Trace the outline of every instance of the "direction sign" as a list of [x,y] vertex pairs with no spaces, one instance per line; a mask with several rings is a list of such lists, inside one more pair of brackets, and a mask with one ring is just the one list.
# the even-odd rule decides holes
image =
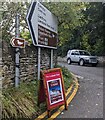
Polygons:
[[13,47],[25,48],[25,40],[21,38],[12,38],[10,42]]
[[55,48],[57,47],[57,26],[58,22],[57,21],[57,17],[53,14],[45,7],[39,2],[38,1],[36,2],[33,1],[31,4],[26,18],[29,28],[32,39],[34,45],[42,47]]

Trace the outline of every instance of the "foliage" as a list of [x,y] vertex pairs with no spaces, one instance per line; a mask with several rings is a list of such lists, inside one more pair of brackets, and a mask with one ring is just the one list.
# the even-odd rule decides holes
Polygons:
[[65,56],[68,49],[72,49],[74,47],[78,47],[79,42],[80,38],[81,37],[77,37],[77,33],[79,36],[79,29],[86,21],[84,19],[84,15],[82,14],[81,13],[82,10],[84,10],[86,5],[83,3],[69,3],[71,2],[66,3],[62,2],[64,3],[52,3],[48,4],[49,9],[58,17],[59,24],[58,25],[59,42],[58,51],[58,55],[63,56]]
[[29,32],[30,31],[22,31],[20,36],[22,36],[20,37],[26,39],[24,40],[28,42],[28,45],[32,44],[32,41],[31,36]]
[[17,3],[11,2],[3,2],[7,8],[6,10],[2,11],[2,19],[1,23],[2,33],[2,39],[7,41],[8,42],[9,42],[11,38],[15,36],[15,18],[17,13],[21,14],[20,15],[20,27],[21,25],[20,31],[21,33],[21,29],[23,30],[28,29],[27,25],[26,24],[26,14],[27,8],[29,4],[25,2],[15,2]]
[[[40,109],[37,105],[38,90],[38,86],[39,86],[37,81],[35,80],[28,83],[21,83],[19,87],[20,88],[13,88],[15,87],[10,88],[12,87],[5,89],[3,89],[2,98],[2,111],[3,109],[2,114],[3,112],[2,118],[8,119],[11,118],[15,119],[22,118],[26,118],[31,119],[36,117],[46,110],[46,105],[45,103],[41,104]],[[63,76],[64,76],[65,89],[67,90],[70,86],[72,83],[73,82],[72,77],[69,71],[64,67],[62,67]],[[59,67],[61,66],[56,66]]]
[[64,3],[51,3],[45,4],[58,18],[59,23],[58,30],[60,42],[59,41],[58,51],[58,55],[63,56],[65,56],[69,48],[70,49],[84,49],[89,51],[93,54],[97,55],[101,55],[104,53],[103,48],[104,50],[103,41],[103,4],[101,3],[66,3],[62,2]]
[[73,82],[73,78],[69,70],[65,67],[63,67],[58,65],[54,67],[61,68],[63,76],[65,88],[67,90]]
[[34,114],[37,116],[38,115],[42,112],[41,111],[37,106],[37,86],[36,88],[37,84],[36,86],[37,82],[35,80],[34,82],[28,83],[21,83],[19,87],[20,88],[13,88],[15,87],[11,88],[3,89],[2,103],[3,105],[3,115],[2,117],[6,119],[11,118],[17,119],[20,118],[31,118],[33,115]]
[[61,67],[64,79],[65,90],[66,89],[67,90],[73,82],[73,78],[71,74],[66,67]]
[[[50,2],[46,2],[44,3],[43,3],[49,10],[57,16],[58,20],[58,34],[59,38],[58,51],[58,55],[61,56],[65,56],[69,48],[70,49],[85,49],[89,51],[93,54],[99,55],[103,55],[104,53],[103,34],[103,5],[101,2],[87,3],[89,2]],[[31,36],[30,36],[26,22],[26,18],[27,10],[29,6],[29,3],[23,2],[18,3],[8,2],[10,3],[5,3],[7,7],[8,10],[2,12],[2,20],[1,24],[2,28],[2,34],[3,40],[10,40],[13,35],[14,37],[15,27],[15,17],[17,12],[19,12],[21,16],[20,17],[21,34],[20,36],[24,38],[30,43],[32,43],[31,40]]]

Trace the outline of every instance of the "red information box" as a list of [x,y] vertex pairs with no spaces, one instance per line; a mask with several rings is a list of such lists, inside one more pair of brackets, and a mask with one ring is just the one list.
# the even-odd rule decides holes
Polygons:
[[47,104],[48,116],[50,116],[50,110],[51,110],[59,106],[64,104],[65,106],[66,111],[67,109],[67,105],[66,100],[64,87],[64,83],[61,69],[59,68],[55,68],[53,69],[41,71],[42,79],[42,81],[40,81],[39,93],[38,98],[38,104],[39,104],[44,101],[46,100]]

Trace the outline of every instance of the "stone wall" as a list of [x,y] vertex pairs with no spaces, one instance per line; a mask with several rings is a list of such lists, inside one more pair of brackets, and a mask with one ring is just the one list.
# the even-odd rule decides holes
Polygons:
[[[20,81],[31,81],[37,79],[37,75],[38,65],[37,66],[38,60],[38,48],[32,45],[31,46],[27,46],[23,49],[20,49]],[[4,43],[3,41],[2,47],[3,45],[2,54],[2,65],[3,71],[2,69],[3,77],[3,87],[5,87],[5,88],[12,85],[12,86],[14,85],[15,75],[15,48],[14,48],[9,44],[6,42]],[[41,48],[41,69],[49,69],[50,67],[50,63],[51,49],[43,48]],[[54,66],[57,62],[56,49],[55,51],[54,49]]]

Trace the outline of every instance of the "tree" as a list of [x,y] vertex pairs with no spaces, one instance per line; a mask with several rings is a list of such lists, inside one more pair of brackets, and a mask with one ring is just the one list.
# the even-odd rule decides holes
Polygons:
[[5,6],[8,8],[2,12],[2,19],[1,23],[2,33],[2,39],[7,41],[8,43],[12,37],[15,36],[15,18],[17,13],[21,14],[20,15],[20,22],[21,30],[19,31],[26,29],[28,29],[28,26],[26,24],[26,19],[25,21],[27,8],[29,4],[24,2],[17,3],[9,2],[4,3],[6,2],[2,3],[6,5]]
[[[73,3],[67,2],[69,3],[65,2],[67,3],[61,2],[63,3],[58,2],[60,3],[48,3],[46,4],[45,2],[45,6],[47,6],[47,8],[51,10],[58,18],[58,28],[59,42],[60,40],[58,47],[58,51],[59,55],[65,56],[68,49],[77,47],[81,44],[80,43],[79,30],[78,29],[85,24],[84,17],[82,13],[81,15],[81,11],[84,10],[86,5],[83,3]],[[78,33],[78,39],[77,37],[76,33],[77,35]]]
[[59,25],[58,28],[59,38],[60,40],[58,50],[59,55],[65,56],[69,48],[70,49],[84,49],[89,51],[93,54],[98,55],[103,55],[104,51],[103,40],[103,4],[101,3],[65,3],[51,3],[46,6],[53,11],[56,16],[58,16]]
[[[82,13],[85,15],[85,19],[87,19],[88,23],[87,21],[87,25],[86,23],[84,27],[85,29],[83,39],[82,38],[83,42],[85,43],[85,41],[86,39],[84,39],[84,36],[87,37],[87,46],[85,48],[90,51],[94,54],[101,55],[103,54],[103,46],[104,48],[103,43],[103,4],[101,3],[89,3],[89,4],[86,9],[87,10]],[[84,45],[83,43],[83,48],[84,46],[85,44]]]
[[[53,13],[57,16],[58,20],[58,34],[59,38],[58,51],[59,54],[57,55],[65,56],[69,48],[70,49],[84,49],[89,51],[93,53],[91,54],[101,55],[105,52],[102,51],[104,50],[103,41],[103,4],[101,3],[85,3],[81,2],[77,3],[63,2],[52,2],[46,3],[47,2],[43,3],[41,4],[43,4]],[[10,40],[14,34],[15,28],[14,30],[15,24],[15,18],[17,11],[20,13],[21,17],[20,21],[21,29],[21,36],[30,42],[31,42],[31,38],[30,34],[28,30],[28,27],[26,23],[26,19],[27,9],[29,5],[29,4],[25,2],[15,3],[9,2],[11,3],[5,3],[8,9],[8,11],[3,11],[2,16],[3,16],[3,20],[1,25],[2,29],[2,34],[3,40]]]

